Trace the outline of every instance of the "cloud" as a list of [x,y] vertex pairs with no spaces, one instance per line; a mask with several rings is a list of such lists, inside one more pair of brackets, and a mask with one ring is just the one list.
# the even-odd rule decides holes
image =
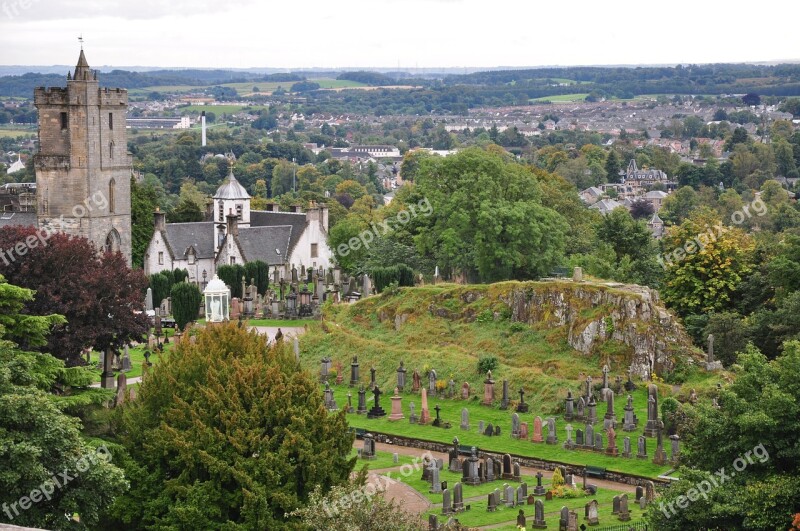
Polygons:
[[18,18],[25,21],[58,19],[67,20],[95,19],[99,17],[111,17],[129,20],[140,20],[157,19],[182,13],[189,15],[247,9],[255,0],[231,0],[223,3],[215,0],[138,0],[134,1],[128,0],[4,0],[4,13],[0,13],[0,17],[14,19]]

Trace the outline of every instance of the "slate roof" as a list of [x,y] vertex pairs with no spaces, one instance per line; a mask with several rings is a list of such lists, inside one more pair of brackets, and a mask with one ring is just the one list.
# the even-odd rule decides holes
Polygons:
[[[306,213],[258,211],[251,211],[250,216],[250,224],[251,228],[255,227],[282,226],[290,226],[292,227],[287,254],[292,252],[306,228]],[[243,229],[240,228],[240,234]]]
[[291,237],[294,231],[292,225],[268,226],[244,228],[239,227],[237,240],[245,262],[261,260],[270,265],[280,265],[284,264],[289,253]]
[[215,254],[214,229],[214,222],[189,222],[187,223],[170,223],[166,225],[166,231],[165,240],[172,252],[174,258],[180,259],[184,258],[189,247],[194,247],[197,259],[204,258],[214,258]]
[[38,227],[38,220],[36,212],[3,212],[0,216],[0,227],[13,226],[21,226],[25,227],[29,226]]

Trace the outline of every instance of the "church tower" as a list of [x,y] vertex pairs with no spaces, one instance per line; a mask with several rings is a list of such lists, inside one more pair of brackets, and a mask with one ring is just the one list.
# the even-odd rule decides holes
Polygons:
[[40,228],[49,227],[53,230],[87,238],[100,250],[121,252],[131,265],[131,224],[130,185],[132,162],[127,150],[126,117],[128,98],[126,89],[99,89],[96,72],[92,72],[81,48],[79,59],[73,75],[67,74],[67,87],[35,88],[34,102],[39,114],[39,151],[35,158],[38,223]]

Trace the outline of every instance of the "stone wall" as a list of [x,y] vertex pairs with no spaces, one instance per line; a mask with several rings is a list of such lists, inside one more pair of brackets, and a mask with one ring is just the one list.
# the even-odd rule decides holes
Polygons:
[[[435,452],[447,453],[452,449],[452,445],[438,442],[386,434],[374,431],[368,430],[374,437],[374,441],[400,446]],[[574,475],[576,483],[580,481],[585,467],[556,461],[550,461],[537,458],[522,456],[515,454],[510,454],[513,461],[518,461],[520,466],[548,470],[554,470],[559,466],[566,466],[567,472]],[[652,481],[658,485],[668,485],[671,481],[660,479],[628,474],[606,470],[606,480],[629,485],[639,485],[646,481]],[[489,451],[478,448],[479,457],[491,457],[496,460],[501,459],[504,453]],[[589,477],[586,482],[591,482],[593,478]],[[626,458],[619,458],[623,463]]]

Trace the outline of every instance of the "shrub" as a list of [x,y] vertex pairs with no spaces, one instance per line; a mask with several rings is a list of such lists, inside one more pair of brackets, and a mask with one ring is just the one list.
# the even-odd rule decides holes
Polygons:
[[494,314],[490,309],[486,309],[477,315],[475,321],[479,323],[488,323],[494,321]]
[[187,324],[197,320],[199,313],[199,309],[202,299],[202,295],[196,284],[185,282],[181,282],[173,286],[171,290],[172,306],[172,313],[178,328],[184,330]]
[[482,355],[478,361],[477,369],[479,374],[486,374],[490,370],[495,371],[499,365],[499,361],[496,356],[492,355]]
[[551,483],[552,487],[555,488],[565,485],[565,480],[561,473],[560,469],[556,468],[553,473]]

